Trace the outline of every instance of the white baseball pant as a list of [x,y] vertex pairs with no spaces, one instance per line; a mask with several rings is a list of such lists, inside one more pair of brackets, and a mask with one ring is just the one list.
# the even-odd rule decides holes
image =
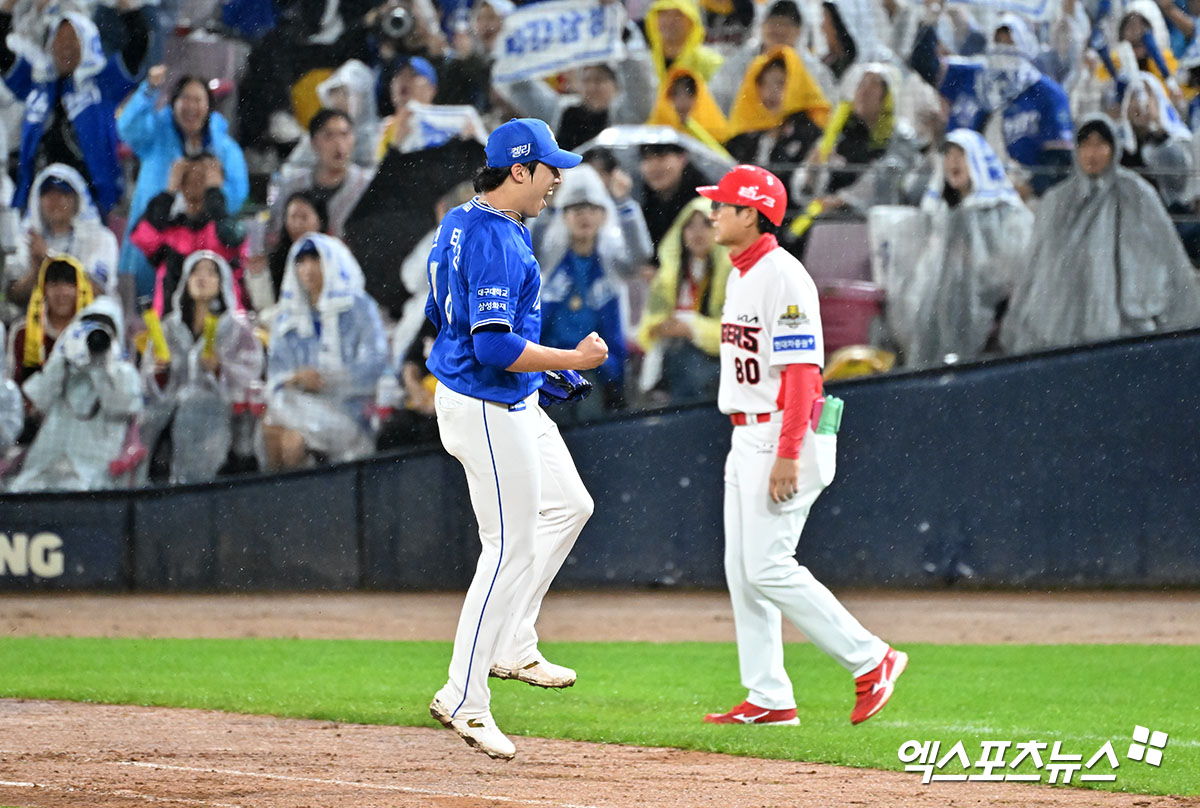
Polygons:
[[751,703],[764,709],[790,709],[796,706],[792,685],[784,667],[781,616],[786,616],[809,640],[857,677],[879,665],[887,651],[887,644],[866,630],[833,595],[795,558],[798,542],[810,510],[820,493],[832,482],[836,469],[836,435],[817,435],[809,428],[801,445],[798,492],[787,502],[777,505],[770,500],[769,477],[776,458],[781,422],[771,421],[733,427],[732,445],[725,467],[725,572],[733,606],[741,677]]
[[542,600],[593,509],[593,502],[582,482],[556,424],[541,410],[536,392],[512,407],[462,395],[439,383],[434,398],[442,446],[464,467],[472,506],[478,523],[482,551],[459,618],[447,683],[437,695],[456,717],[475,718],[489,714],[488,670],[498,662],[514,668],[533,660],[538,654],[535,626]]

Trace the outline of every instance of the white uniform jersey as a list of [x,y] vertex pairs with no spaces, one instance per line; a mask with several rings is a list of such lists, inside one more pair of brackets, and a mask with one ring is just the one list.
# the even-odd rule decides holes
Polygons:
[[729,275],[722,317],[718,406],[722,413],[770,413],[780,409],[781,377],[784,366],[798,363],[824,366],[824,349],[817,287],[799,260],[777,246],[744,273],[736,269]]

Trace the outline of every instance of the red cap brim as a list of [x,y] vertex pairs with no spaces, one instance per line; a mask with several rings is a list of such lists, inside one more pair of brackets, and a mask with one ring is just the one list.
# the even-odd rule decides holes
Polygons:
[[729,193],[722,193],[719,186],[714,185],[710,186],[702,186],[695,188],[698,194],[711,200],[729,204],[735,204],[737,200],[731,199]]

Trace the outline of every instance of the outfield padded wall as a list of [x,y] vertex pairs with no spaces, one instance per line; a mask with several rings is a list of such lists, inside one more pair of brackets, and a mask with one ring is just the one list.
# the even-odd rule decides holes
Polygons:
[[[932,371],[890,375],[829,386],[847,401],[840,440],[838,479],[816,503],[796,555],[829,585],[911,588],[955,583],[1003,587],[1200,585],[1200,487],[1196,484],[1200,450],[1200,331]],[[193,486],[88,495],[50,494],[0,497],[0,591],[39,589],[116,589],[208,591],[398,589],[460,589],[468,584],[478,551],[462,468],[439,449],[382,456],[338,467]],[[559,577],[556,587],[722,586],[722,473],[731,427],[712,407],[695,407],[567,429],[564,434],[597,509]]]

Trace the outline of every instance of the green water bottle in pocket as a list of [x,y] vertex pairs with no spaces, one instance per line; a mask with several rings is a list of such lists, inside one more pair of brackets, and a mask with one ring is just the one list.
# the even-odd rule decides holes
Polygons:
[[840,428],[845,401],[837,397],[825,395],[815,433],[821,435],[836,435]]

